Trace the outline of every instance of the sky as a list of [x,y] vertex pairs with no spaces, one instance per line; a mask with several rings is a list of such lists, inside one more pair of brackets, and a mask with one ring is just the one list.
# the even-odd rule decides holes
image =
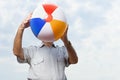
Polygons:
[[[1,80],[26,80],[28,72],[29,66],[28,64],[19,64],[17,61],[15,56],[14,56],[12,51],[14,38],[18,27],[28,14],[34,10],[38,4],[41,4],[45,2],[52,3],[54,3],[61,7],[65,14],[67,19],[68,25],[69,23],[68,37],[75,49],[77,53],[79,60],[77,64],[71,65],[70,66],[66,68],[66,73],[68,80],[120,80],[120,49],[120,4],[120,0],[0,0],[0,76]],[[24,31],[23,42],[23,47],[27,47],[31,45],[39,45],[41,42],[32,33],[30,28],[29,28]],[[63,45],[62,41],[58,39],[55,43],[61,46]]]

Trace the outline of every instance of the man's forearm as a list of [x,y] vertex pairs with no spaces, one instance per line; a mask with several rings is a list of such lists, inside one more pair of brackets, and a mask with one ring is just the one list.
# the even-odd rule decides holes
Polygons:
[[74,64],[78,62],[78,58],[76,52],[72,46],[71,42],[67,40],[68,41],[64,42],[64,44],[67,49],[69,57],[69,62],[70,64]]
[[16,56],[19,56],[22,50],[22,37],[24,29],[25,28],[21,28],[22,25],[19,26],[21,27],[19,27],[14,40],[13,51]]

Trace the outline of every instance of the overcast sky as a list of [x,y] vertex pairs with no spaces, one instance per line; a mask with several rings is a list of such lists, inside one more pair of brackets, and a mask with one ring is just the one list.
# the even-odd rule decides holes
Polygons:
[[[68,35],[69,39],[72,43],[78,55],[79,59],[79,60],[78,64],[72,65],[67,68],[66,69],[66,73],[68,80],[120,80],[120,27],[120,0],[42,0],[0,0],[0,79],[3,80],[26,80],[29,67],[27,64],[21,64],[17,63],[16,58],[12,53],[13,41],[18,27],[24,18],[31,12],[35,9],[37,5],[45,2],[54,3],[61,7],[65,13],[69,27]],[[29,28],[25,30],[23,38],[23,47],[27,47],[31,45],[38,45],[42,42],[36,38],[32,33],[30,28]],[[62,46],[62,42],[59,40],[55,43]]]

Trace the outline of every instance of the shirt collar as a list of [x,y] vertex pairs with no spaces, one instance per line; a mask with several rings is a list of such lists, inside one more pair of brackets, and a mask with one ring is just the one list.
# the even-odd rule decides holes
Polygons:
[[[44,47],[46,45],[42,44],[40,48]],[[52,47],[56,48],[57,47],[53,44],[52,43]]]

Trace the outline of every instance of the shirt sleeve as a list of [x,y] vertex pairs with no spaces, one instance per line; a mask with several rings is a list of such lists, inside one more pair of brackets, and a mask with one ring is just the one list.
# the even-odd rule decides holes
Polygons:
[[22,60],[18,57],[17,56],[17,61],[20,63],[30,63],[30,61],[34,54],[36,50],[36,47],[35,46],[31,46],[27,48],[23,48],[24,60]]
[[62,48],[64,55],[65,61],[65,65],[67,68],[70,64],[68,60],[69,57],[68,52],[66,48],[66,47],[63,46],[63,50]]

